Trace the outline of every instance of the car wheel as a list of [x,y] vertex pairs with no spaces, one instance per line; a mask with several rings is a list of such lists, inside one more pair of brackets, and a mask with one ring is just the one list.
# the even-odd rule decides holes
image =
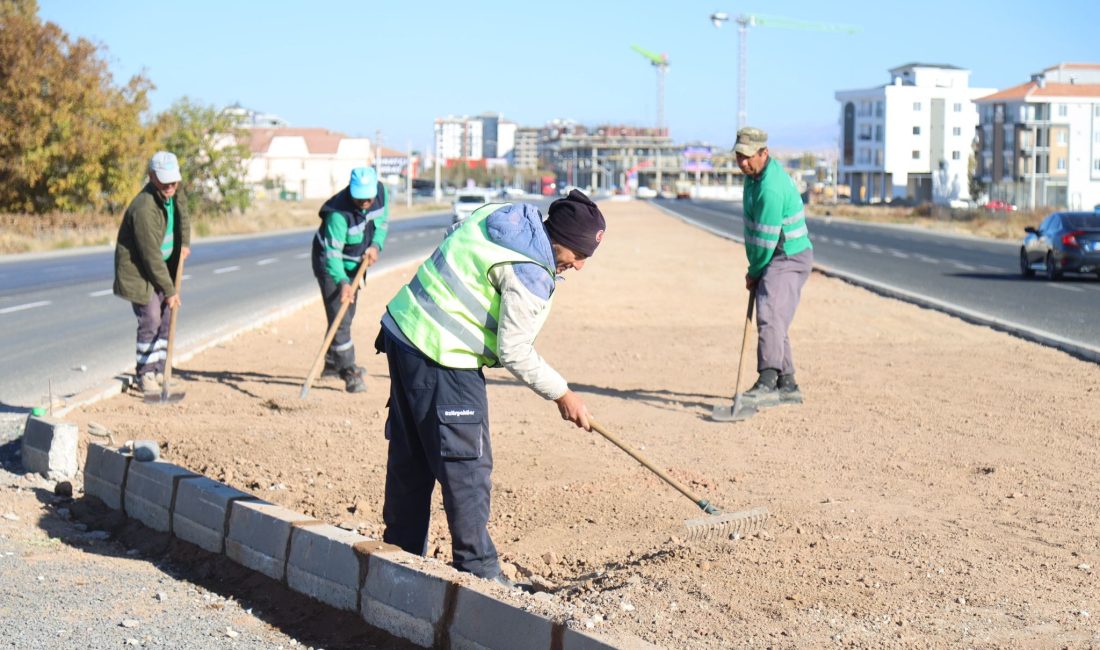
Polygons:
[[1056,267],[1052,253],[1048,252],[1045,259],[1045,275],[1047,280],[1052,281],[1056,281],[1061,277],[1061,273]]
[[1031,265],[1025,249],[1021,247],[1019,257],[1020,272],[1023,276],[1029,278],[1034,276],[1035,272]]

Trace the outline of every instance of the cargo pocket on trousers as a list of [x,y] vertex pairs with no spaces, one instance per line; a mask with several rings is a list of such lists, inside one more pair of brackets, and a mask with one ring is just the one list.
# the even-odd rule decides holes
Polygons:
[[445,460],[471,460],[480,458],[482,454],[482,443],[485,426],[485,412],[479,407],[463,405],[441,405],[436,407],[440,425],[440,456]]

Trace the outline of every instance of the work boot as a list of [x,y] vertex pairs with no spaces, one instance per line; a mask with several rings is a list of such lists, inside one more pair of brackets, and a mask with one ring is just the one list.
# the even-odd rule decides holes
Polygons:
[[778,373],[775,369],[764,369],[760,374],[758,380],[749,390],[742,394],[742,405],[753,407],[758,409],[778,405],[780,401],[779,392],[777,387]]
[[328,361],[326,361],[321,375],[322,378],[335,377],[340,376],[339,369],[335,365]]
[[161,390],[160,382],[157,381],[155,373],[151,372],[147,372],[137,377],[137,387],[144,393],[159,393]]
[[510,590],[517,590],[521,587],[516,583],[510,580],[502,573],[498,573],[494,578],[488,578],[489,581],[500,585]]
[[779,402],[786,404],[801,404],[803,401],[802,393],[795,381],[794,373],[790,374],[782,374],[778,376],[777,387],[779,394]]
[[367,387],[363,378],[364,370],[361,366],[354,366],[340,371],[341,378],[345,379],[346,391],[350,393],[358,393],[367,391]]

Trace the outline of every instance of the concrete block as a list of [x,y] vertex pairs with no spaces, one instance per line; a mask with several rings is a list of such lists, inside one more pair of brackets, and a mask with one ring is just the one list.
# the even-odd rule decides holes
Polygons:
[[130,456],[98,444],[89,443],[84,468],[84,488],[85,494],[97,497],[107,506],[116,510],[124,510],[123,497],[128,465],[131,461]]
[[237,563],[282,582],[286,579],[287,552],[293,524],[317,521],[306,516],[264,501],[236,501],[230,511],[229,529],[225,542],[225,554]]
[[660,650],[660,647],[634,637],[629,637],[613,640],[598,634],[585,633],[565,627],[562,639],[562,650]]
[[22,434],[25,428],[27,420],[29,416],[26,412],[18,412],[0,411],[0,445],[18,439]]
[[201,475],[199,478],[181,481],[177,489],[173,514],[173,534],[179,539],[190,542],[212,553],[223,553],[229,512],[231,504],[242,499],[256,499],[253,495],[241,491]]
[[197,477],[198,475],[181,467],[165,462],[141,462],[133,461],[129,465],[124,496],[125,511],[128,517],[135,519],[152,529],[164,532],[172,532],[172,510],[177,482],[186,478]]
[[39,473],[48,478],[56,481],[73,479],[77,472],[77,451],[78,429],[76,424],[44,416],[29,416],[23,433],[21,457],[23,466],[27,471]]
[[504,650],[516,648],[551,648],[553,625],[550,620],[503,602],[464,586],[460,586],[457,591],[454,614],[449,630],[450,646],[453,650]]
[[357,612],[360,576],[359,557],[354,548],[357,543],[368,541],[364,536],[325,524],[316,526],[294,527],[291,533],[290,555],[287,567],[287,584],[291,589],[337,608]]
[[455,569],[442,565],[435,568],[422,559],[400,551],[387,551],[371,553],[361,596],[361,615],[367,623],[423,647],[433,647],[436,628],[444,614],[447,592],[456,573]]

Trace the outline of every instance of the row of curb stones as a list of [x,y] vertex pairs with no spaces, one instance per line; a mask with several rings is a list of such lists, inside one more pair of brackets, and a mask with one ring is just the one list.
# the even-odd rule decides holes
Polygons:
[[170,534],[285,584],[292,590],[339,609],[359,612],[367,623],[423,647],[483,650],[533,648],[556,650],[648,649],[656,647],[638,639],[611,640],[582,632],[497,599],[473,587],[480,581],[444,565],[428,562],[391,546],[310,518],[165,461],[138,462],[129,455],[92,442],[88,447],[84,471],[84,492],[152,529]]

